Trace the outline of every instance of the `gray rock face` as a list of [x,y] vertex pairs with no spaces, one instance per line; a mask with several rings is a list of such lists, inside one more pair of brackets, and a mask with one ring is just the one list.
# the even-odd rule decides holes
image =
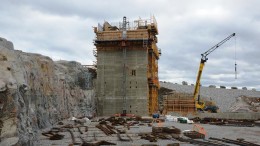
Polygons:
[[[204,87],[202,86],[200,91],[200,95],[207,100],[209,100],[211,99],[216,102],[216,103],[219,107],[221,112],[225,112],[230,111],[230,107],[236,102],[236,98],[242,96],[255,97],[259,97],[260,99],[260,91],[244,90],[239,90],[218,88],[214,88]],[[191,95],[194,91],[194,86],[186,86],[169,83],[160,82],[160,86],[166,88],[174,90],[177,92],[186,93],[191,93]]]
[[12,42],[8,41],[5,39],[0,37],[0,46],[4,47],[11,50],[14,50],[14,47]]
[[7,87],[6,88],[6,83],[4,81],[0,80],[0,92],[2,92],[6,91]]
[[0,43],[0,125],[0,145],[5,144],[14,144],[18,142],[18,145],[33,145],[32,142],[37,138],[36,134],[39,129],[48,127],[63,119],[68,118],[72,116],[77,117],[86,116],[90,116],[95,113],[95,106],[94,99],[95,93],[92,84],[92,73],[86,68],[82,67],[82,65],[76,62],[70,61],[71,62],[65,61],[54,62],[48,57],[37,54],[24,53],[24,52],[13,50],[11,45],[6,44],[6,40],[1,38]]

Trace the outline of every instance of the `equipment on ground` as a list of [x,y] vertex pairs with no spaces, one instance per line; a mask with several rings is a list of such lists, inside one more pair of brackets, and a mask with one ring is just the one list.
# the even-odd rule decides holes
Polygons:
[[151,116],[154,118],[159,118],[159,113],[155,113]]
[[207,56],[223,44],[227,41],[234,36],[235,36],[235,33],[232,34],[214,46],[202,54],[200,55],[202,56],[201,59],[198,73],[196,83],[194,90],[194,96],[196,109],[200,111],[208,110],[212,112],[216,112],[217,106],[213,105],[209,106],[211,107],[206,107],[206,106],[205,102],[200,100],[200,94],[199,96],[200,86],[200,81],[202,73],[205,63],[208,59]]

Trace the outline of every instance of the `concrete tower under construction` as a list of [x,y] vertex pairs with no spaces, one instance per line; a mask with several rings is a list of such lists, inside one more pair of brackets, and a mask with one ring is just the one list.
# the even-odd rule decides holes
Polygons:
[[98,115],[109,115],[117,113],[128,113],[140,115],[148,115],[158,110],[158,90],[159,86],[158,75],[158,60],[161,53],[156,44],[158,32],[157,23],[154,17],[147,19],[140,19],[130,22],[123,16],[123,21],[118,23],[109,23],[105,21],[102,25],[98,24],[94,29],[96,36],[94,43],[96,47],[94,51],[94,55],[97,59],[97,70],[96,93],[98,104]]

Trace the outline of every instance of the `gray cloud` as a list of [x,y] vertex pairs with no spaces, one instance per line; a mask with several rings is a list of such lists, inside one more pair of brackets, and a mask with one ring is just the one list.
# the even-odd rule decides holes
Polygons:
[[[3,0],[0,6],[1,11],[0,16],[0,36],[12,41],[16,48],[27,52],[40,53],[51,57],[57,60],[61,59],[78,61],[84,64],[91,64],[95,59],[92,54],[94,46],[92,42],[95,36],[92,27],[106,20],[110,22],[116,22],[121,21],[123,16],[127,16],[130,21],[140,18],[148,18],[154,14],[157,20],[159,28],[158,42],[158,47],[162,49],[162,55],[159,61],[159,76],[161,80],[181,83],[184,79],[190,83],[195,83],[200,59],[200,54],[204,52],[232,33],[237,32],[235,48],[235,39],[230,40],[210,55],[205,67],[201,81],[203,85],[208,85],[212,84],[230,86],[236,86],[241,87],[246,86],[260,90],[260,80],[259,76],[260,70],[259,58],[260,52],[259,46],[260,30],[259,26],[260,22],[260,16],[258,8],[260,1],[252,0],[249,2],[241,0],[214,0],[210,1],[204,0],[195,0],[197,1],[185,0],[181,1],[175,0],[156,0],[152,2],[148,0],[130,0],[124,1],[116,0],[112,1],[68,0],[57,0],[53,1],[49,0],[42,1],[22,0]],[[234,80],[234,75],[235,49],[236,53],[238,68],[238,79]]]

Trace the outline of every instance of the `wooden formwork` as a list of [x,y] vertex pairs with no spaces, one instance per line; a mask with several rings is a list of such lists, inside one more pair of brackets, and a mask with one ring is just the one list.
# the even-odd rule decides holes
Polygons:
[[[112,40],[121,40],[122,38],[122,33],[123,35],[122,31],[105,31],[101,32],[97,32],[96,35],[97,40],[105,40],[107,41]],[[136,30],[131,30],[127,31],[127,34],[125,39],[147,39],[149,38],[149,34],[147,30],[148,29],[140,29]]]
[[158,88],[155,86],[149,86],[149,106],[148,104],[149,108],[149,114],[152,114],[158,111]]
[[171,93],[173,94],[165,95],[164,98],[163,102],[164,104],[164,109],[166,113],[173,112],[184,114],[191,113],[195,113],[195,102],[193,98],[192,94],[182,93]]

